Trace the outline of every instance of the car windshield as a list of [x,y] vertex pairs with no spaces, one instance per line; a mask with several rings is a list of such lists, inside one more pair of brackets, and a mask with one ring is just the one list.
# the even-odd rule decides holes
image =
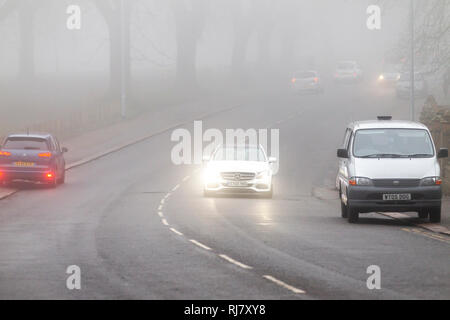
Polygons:
[[356,131],[353,146],[354,157],[419,157],[432,157],[434,154],[433,146],[429,135],[427,131],[422,129],[361,129]]
[[12,137],[7,139],[3,147],[4,149],[21,150],[49,150],[46,140],[41,138],[21,137]]
[[337,68],[340,69],[346,70],[350,69],[354,69],[355,65],[354,63],[350,62],[340,62],[342,63],[338,63]]
[[303,79],[312,78],[316,77],[316,74],[313,72],[299,72],[295,74],[295,78]]
[[217,161],[267,161],[264,153],[261,148],[255,147],[225,147],[217,150],[214,155],[213,159]]

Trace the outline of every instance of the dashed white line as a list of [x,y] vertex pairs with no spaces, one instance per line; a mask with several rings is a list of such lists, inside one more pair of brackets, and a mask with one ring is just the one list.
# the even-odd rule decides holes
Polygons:
[[162,210],[162,207],[164,206],[160,205],[159,204],[158,210]]
[[185,182],[190,179],[190,176],[187,176],[183,178],[182,181]]
[[189,240],[189,241],[198,246],[206,250],[212,250],[211,248],[193,239]]
[[176,191],[180,186],[178,183],[172,190],[172,192]]
[[175,229],[171,227],[170,230],[176,234],[180,236],[184,236],[182,235],[184,234]]
[[273,277],[269,275],[264,275],[263,278],[264,278],[275,283],[276,284],[297,294],[304,294],[307,293],[303,290],[299,289],[287,284],[284,282]]
[[218,255],[225,260],[242,268],[247,269],[253,269],[252,267],[244,264],[229,257],[227,255],[221,254],[222,255]]
[[163,213],[160,211],[158,211],[158,215],[162,218],[163,218]]
[[164,198],[165,199],[166,199],[172,194],[170,192],[166,194]]
[[165,202],[165,199],[161,199],[160,203],[161,203],[162,206]]
[[167,226],[169,225],[166,219],[162,219],[162,223]]

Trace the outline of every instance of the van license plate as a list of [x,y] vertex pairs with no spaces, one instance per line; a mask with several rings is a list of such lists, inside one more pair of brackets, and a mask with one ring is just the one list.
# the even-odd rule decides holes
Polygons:
[[409,194],[383,194],[383,200],[388,201],[405,200],[411,200],[411,194],[407,193]]
[[231,182],[229,182],[228,185],[230,187],[244,187],[248,186],[247,182],[235,181]]

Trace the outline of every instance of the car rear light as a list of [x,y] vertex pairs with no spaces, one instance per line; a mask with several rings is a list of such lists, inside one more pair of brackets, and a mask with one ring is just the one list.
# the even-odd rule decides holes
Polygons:
[[4,151],[0,151],[0,156],[9,156],[12,154],[10,152]]
[[296,78],[292,78],[291,82],[294,83],[296,82]]
[[315,84],[316,83],[319,81],[318,77],[315,77],[314,80]]
[[54,177],[53,173],[49,172],[50,173],[46,173],[46,178],[51,179]]
[[353,73],[353,76],[356,77],[357,77],[357,73]]
[[352,185],[356,185],[357,184],[356,179],[351,179],[350,181],[349,179],[349,184]]
[[39,153],[38,156],[41,157],[47,157],[47,158],[52,156],[53,155],[49,152],[44,152],[46,153]]
[[435,183],[437,185],[441,185],[442,183],[442,179],[438,178],[436,178]]

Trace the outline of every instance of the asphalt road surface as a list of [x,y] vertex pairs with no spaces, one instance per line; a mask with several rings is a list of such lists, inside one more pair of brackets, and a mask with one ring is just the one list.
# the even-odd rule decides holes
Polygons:
[[[53,189],[22,185],[22,191],[0,202],[0,299],[98,299],[390,299],[450,299],[450,242],[433,238],[421,233],[408,232],[409,226],[375,213],[362,215],[359,224],[350,224],[340,217],[340,207],[337,194],[333,189],[337,167],[336,150],[340,145],[346,124],[352,120],[373,119],[380,114],[392,114],[396,119],[409,117],[407,102],[397,100],[392,91],[380,91],[366,84],[330,85],[323,95],[300,95],[281,90],[265,92],[242,101],[240,107],[204,120],[204,128],[278,128],[280,132],[279,171],[274,180],[274,198],[234,197],[203,198],[199,166],[173,165],[170,156],[173,145],[169,131],[69,171],[66,185]],[[81,269],[81,290],[67,290],[66,285],[66,267],[77,264]],[[369,290],[366,285],[369,265],[378,265],[381,271],[381,289]]]

